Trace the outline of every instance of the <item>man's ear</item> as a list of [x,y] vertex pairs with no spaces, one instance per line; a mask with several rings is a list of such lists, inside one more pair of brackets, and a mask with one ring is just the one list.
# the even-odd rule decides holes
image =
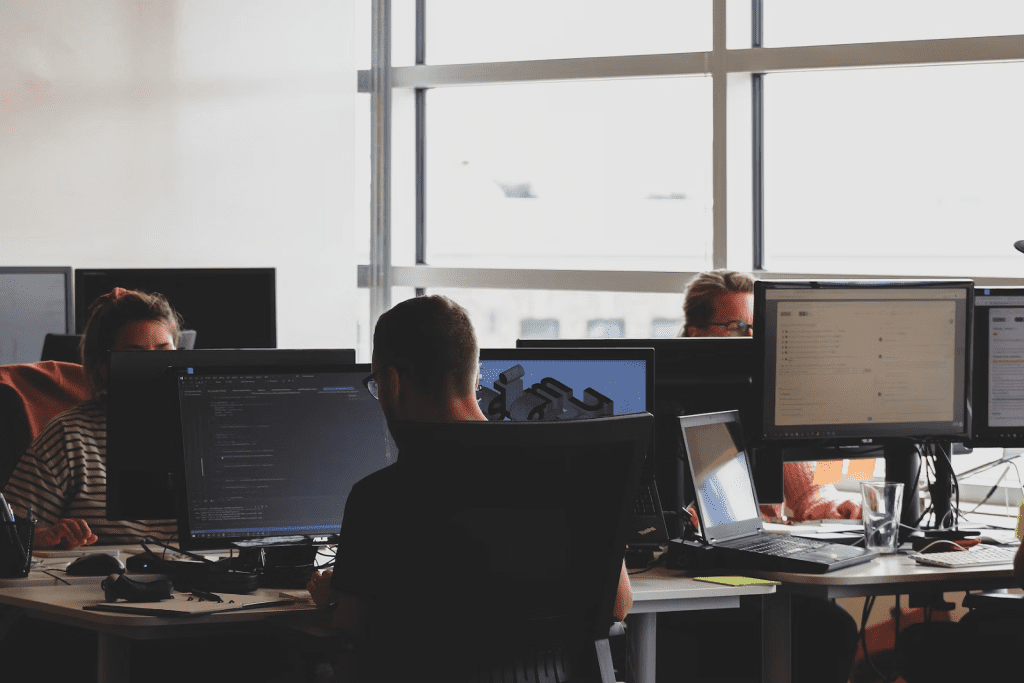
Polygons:
[[397,401],[402,395],[402,388],[399,374],[394,366],[389,366],[386,368],[387,382],[391,392],[392,397]]

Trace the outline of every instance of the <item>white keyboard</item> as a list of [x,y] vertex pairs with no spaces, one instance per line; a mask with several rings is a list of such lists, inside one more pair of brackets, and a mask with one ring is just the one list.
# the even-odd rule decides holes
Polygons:
[[1013,547],[999,547],[984,544],[980,544],[965,551],[957,551],[920,554],[916,553],[910,555],[917,563],[922,564],[950,568],[955,568],[1012,563],[1017,549]]

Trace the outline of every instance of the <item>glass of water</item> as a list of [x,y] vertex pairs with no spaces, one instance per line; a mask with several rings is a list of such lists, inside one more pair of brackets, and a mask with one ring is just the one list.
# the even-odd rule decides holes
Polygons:
[[895,554],[898,544],[898,535],[903,493],[903,483],[895,482],[861,482],[863,524],[865,532],[865,547],[870,550],[876,550],[883,554]]

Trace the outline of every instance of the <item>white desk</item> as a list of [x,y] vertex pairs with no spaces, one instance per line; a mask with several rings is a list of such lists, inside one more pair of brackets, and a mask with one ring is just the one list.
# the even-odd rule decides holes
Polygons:
[[[205,633],[220,633],[253,624],[270,616],[309,611],[315,609],[306,603],[197,616],[161,617],[89,611],[82,609],[85,605],[104,601],[104,596],[99,584],[103,577],[78,577],[73,585],[37,585],[34,573],[26,579],[4,580],[29,582],[13,588],[9,587],[0,588],[0,603],[24,609],[29,616],[94,631],[98,634],[97,678],[99,683],[127,683],[129,678],[130,645],[132,640],[151,640],[201,635]],[[280,589],[258,589],[257,594],[277,597]]]
[[[762,668],[764,683],[786,683],[791,680],[791,664],[790,660],[792,623],[791,597],[796,594],[826,598],[859,597],[878,595],[926,594],[950,591],[989,590],[1016,586],[1011,564],[958,569],[951,569],[919,565],[904,553],[877,558],[867,563],[823,574],[808,574],[746,570],[743,574],[781,581],[777,591],[765,596],[763,616]],[[785,653],[785,656],[770,657],[772,653]]]
[[[633,598],[632,609],[626,619],[628,637],[631,643],[631,650],[637,656],[634,663],[635,683],[654,683],[656,666],[656,637],[657,613],[696,610],[739,608],[741,596],[769,596],[776,591],[777,586],[771,585],[736,587],[697,581],[678,570],[669,570],[659,567],[650,571],[630,576]],[[736,572],[742,575],[746,572]]]

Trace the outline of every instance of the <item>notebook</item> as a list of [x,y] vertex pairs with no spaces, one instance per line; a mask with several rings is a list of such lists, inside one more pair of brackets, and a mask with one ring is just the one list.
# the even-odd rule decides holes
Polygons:
[[684,445],[697,497],[697,508],[702,532],[707,542],[717,548],[725,564],[738,568],[813,573],[822,573],[865,562],[877,556],[879,552],[804,538],[780,536],[767,531],[763,526],[737,410],[679,417]]

